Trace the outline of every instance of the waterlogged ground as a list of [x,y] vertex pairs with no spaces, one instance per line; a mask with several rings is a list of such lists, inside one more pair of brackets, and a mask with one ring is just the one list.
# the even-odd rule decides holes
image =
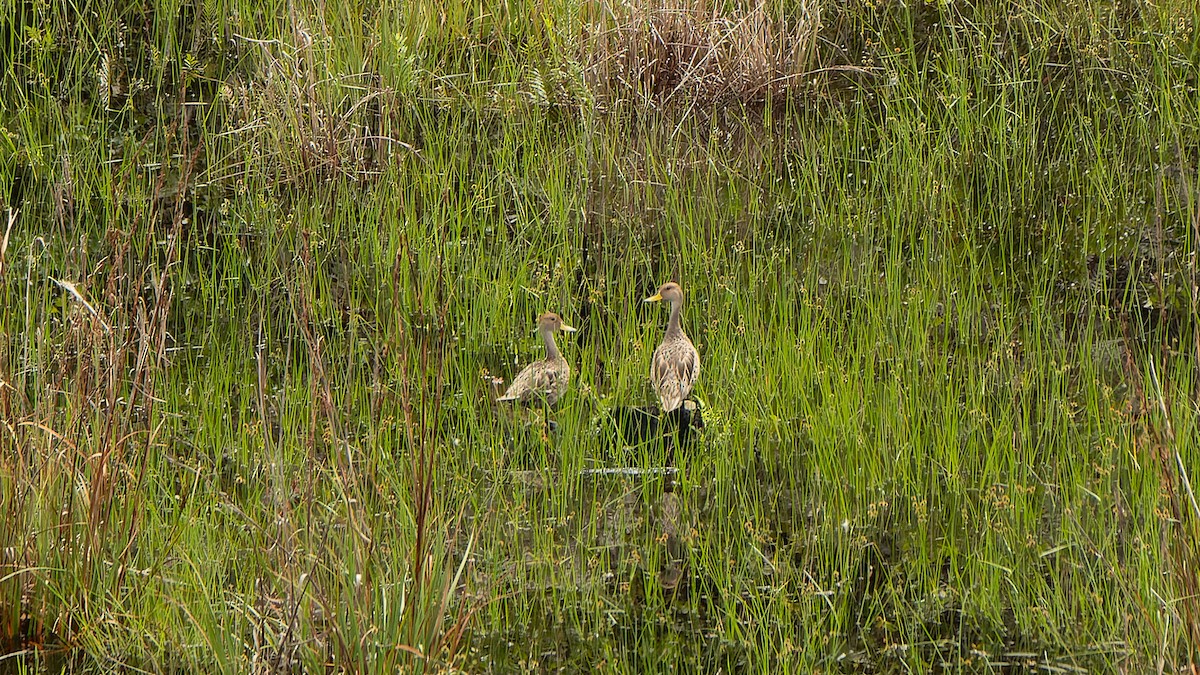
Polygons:
[[[234,672],[427,669],[478,672],[1178,672],[1197,658],[1195,467],[1197,161],[1197,22],[1189,9],[828,8],[812,83],[774,102],[598,106],[524,23],[421,41],[403,10],[297,7],[289,25],[237,6],[224,17],[186,7],[127,13],[87,42],[65,17],[40,6],[13,16],[0,125],[0,196],[19,213],[0,223],[0,467],[0,618],[6,668]],[[669,443],[647,427],[649,358],[667,323],[666,308],[641,302],[671,278],[686,290],[684,323],[704,363],[695,395],[704,422]],[[492,402],[504,382],[542,353],[532,325],[541,311],[557,311],[580,332],[558,339],[574,377],[545,434],[540,411],[515,411]]]

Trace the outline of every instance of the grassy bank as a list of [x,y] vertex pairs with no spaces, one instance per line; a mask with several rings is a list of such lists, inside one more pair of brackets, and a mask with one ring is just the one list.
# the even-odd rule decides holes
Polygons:
[[[544,670],[786,672],[1177,672],[1200,657],[1196,480],[1198,168],[1200,24],[1186,3],[869,6],[783,4],[755,12],[654,13],[643,7],[559,4],[8,3],[0,15],[0,203],[0,415],[0,667],[15,669],[241,671]],[[593,469],[662,467],[661,444],[629,444],[614,431],[613,411],[655,404],[646,373],[667,316],[641,300],[671,277],[687,289],[686,328],[701,351],[704,431],[678,454],[674,492],[655,474],[604,474]],[[526,417],[495,406],[493,384],[540,355],[532,321],[552,309],[581,331],[560,343],[575,373],[548,444]],[[668,35],[711,46],[684,53]]]

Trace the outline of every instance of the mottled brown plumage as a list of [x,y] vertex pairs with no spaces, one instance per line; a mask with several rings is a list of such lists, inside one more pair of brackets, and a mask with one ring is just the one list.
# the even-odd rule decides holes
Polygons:
[[576,329],[564,323],[558,315],[552,312],[547,312],[538,317],[537,330],[545,343],[546,357],[529,364],[516,376],[507,390],[497,401],[517,401],[523,405],[539,404],[543,402],[552,407],[567,390],[570,376],[570,367],[558,350],[552,333],[560,330],[573,333]]
[[647,298],[644,302],[655,302],[666,301],[670,307],[670,319],[662,341],[653,354],[650,370],[650,378],[660,401],[663,414],[679,408],[691,393],[700,371],[699,354],[681,326],[681,313],[684,293],[678,283],[670,282],[663,285],[654,296]]

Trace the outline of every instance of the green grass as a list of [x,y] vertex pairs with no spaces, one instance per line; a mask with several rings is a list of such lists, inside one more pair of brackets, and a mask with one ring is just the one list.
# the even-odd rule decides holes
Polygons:
[[[621,101],[582,76],[592,57],[580,23],[593,15],[565,3],[282,4],[94,2],[75,5],[7,1],[0,18],[0,205],[17,211],[0,267],[0,637],[6,669],[249,671],[539,670],[864,672],[1173,671],[1198,661],[1197,512],[1183,479],[1197,480],[1197,274],[1200,23],[1183,2],[1098,9],[1066,3],[825,7],[812,70],[801,84],[771,101]],[[661,446],[620,447],[605,415],[618,407],[655,404],[646,374],[667,313],[640,301],[671,277],[686,289],[685,327],[701,351],[706,428],[695,446],[677,455],[678,487],[667,496],[658,477],[587,474],[586,469],[661,466]],[[486,376],[510,377],[540,353],[532,322],[550,309],[581,330],[559,342],[574,371],[550,446],[520,417],[495,406]]]

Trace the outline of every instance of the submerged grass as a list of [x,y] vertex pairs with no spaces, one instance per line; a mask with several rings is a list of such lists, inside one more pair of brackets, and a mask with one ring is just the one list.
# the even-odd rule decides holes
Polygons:
[[[762,96],[605,99],[613,92],[589,76],[584,28],[606,5],[479,3],[424,4],[92,3],[82,7],[11,1],[0,8],[0,201],[8,210],[0,251],[0,627],[6,667],[230,671],[599,670],[1098,672],[1177,672],[1197,662],[1196,363],[1200,353],[1196,269],[1199,23],[1186,4],[1079,6],[1071,3],[824,7],[803,86]],[[660,468],[663,447],[621,443],[608,415],[655,402],[645,373],[666,317],[639,301],[671,277],[687,288],[686,328],[702,354],[703,434],[679,454],[673,492],[655,474],[586,472],[595,468]],[[552,309],[581,331],[561,344],[575,372],[551,442],[492,404],[495,384],[538,355],[531,319]],[[759,7],[786,26],[808,4]]]

